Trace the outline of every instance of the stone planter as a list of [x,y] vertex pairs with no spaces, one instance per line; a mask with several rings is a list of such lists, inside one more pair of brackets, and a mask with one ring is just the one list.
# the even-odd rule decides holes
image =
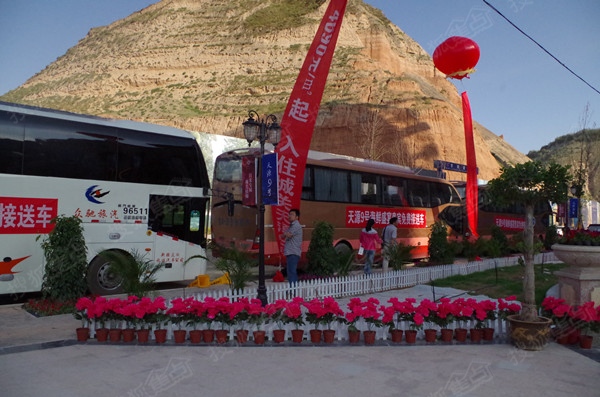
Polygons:
[[561,244],[554,244],[551,248],[558,259],[571,266],[582,267],[593,267],[600,268],[600,246],[565,245]]
[[555,256],[569,266],[556,272],[559,282],[560,298],[564,299],[568,305],[581,305],[586,302],[593,301],[596,305],[600,303],[600,246],[591,246],[569,245],[556,244],[552,246]]

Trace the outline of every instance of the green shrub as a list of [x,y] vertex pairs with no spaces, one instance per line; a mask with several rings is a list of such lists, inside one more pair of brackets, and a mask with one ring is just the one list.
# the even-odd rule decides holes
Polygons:
[[141,297],[146,296],[155,289],[155,275],[163,266],[163,264],[153,262],[152,260],[146,259],[146,255],[136,250],[132,250],[130,254],[120,250],[106,250],[99,255],[109,263],[109,270],[121,279],[121,287],[125,293],[131,296]]
[[544,247],[546,250],[550,250],[552,245],[558,242],[559,238],[559,237],[556,226],[552,225],[553,226],[548,226],[546,229],[546,233],[544,237]]
[[411,252],[414,246],[409,245],[405,245],[399,242],[395,244],[388,244],[384,249],[384,254],[389,260],[389,266],[394,270],[402,270],[404,267],[404,265],[412,260]]
[[[42,285],[42,297],[63,302],[77,299],[85,294],[87,290],[86,274],[87,270],[87,249],[83,235],[82,220],[75,216],[66,217],[62,215],[52,220],[55,225],[53,230],[42,240],[41,244],[46,262]],[[35,240],[39,240],[42,236],[38,236]]]
[[437,221],[431,227],[431,231],[429,239],[429,261],[438,264],[449,264],[454,262],[455,256],[454,247],[447,241],[447,227],[442,221]]
[[333,275],[336,270],[338,262],[337,254],[333,246],[333,240],[334,228],[332,224],[324,221],[318,221],[313,230],[307,254],[308,266],[308,271],[316,275],[327,276]]
[[251,268],[257,265],[257,261],[249,254],[234,248],[225,248],[221,247],[220,250],[221,256],[215,264],[216,268],[228,274],[230,288],[234,291],[243,289],[247,282],[251,281],[254,277],[251,271]]
[[493,225],[491,229],[491,239],[497,242],[500,249],[500,255],[497,256],[503,256],[508,255],[510,251],[508,238],[504,232],[499,226]]

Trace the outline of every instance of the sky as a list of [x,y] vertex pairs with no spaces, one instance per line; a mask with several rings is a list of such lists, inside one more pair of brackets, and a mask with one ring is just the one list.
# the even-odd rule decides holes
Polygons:
[[[478,43],[482,55],[470,79],[453,80],[459,93],[467,91],[470,101],[473,119],[504,139],[524,154],[550,143],[557,137],[587,128],[600,128],[600,92],[600,61],[600,0],[487,0],[500,12],[595,89],[591,88],[507,22],[482,0],[364,0],[380,10],[396,25],[417,42],[431,55],[439,44],[450,36],[466,36]],[[152,4],[158,0],[0,0],[0,95],[16,88],[57,59],[86,35],[91,28],[110,24]]]

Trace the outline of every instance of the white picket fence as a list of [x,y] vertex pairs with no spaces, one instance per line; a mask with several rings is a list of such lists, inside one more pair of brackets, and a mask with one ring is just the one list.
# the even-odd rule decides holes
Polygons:
[[[301,297],[306,300],[325,297],[346,298],[411,287],[420,284],[426,284],[436,280],[456,275],[466,275],[491,269],[517,265],[519,260],[519,256],[513,256],[470,262],[463,264],[456,264],[425,267],[413,267],[404,270],[374,273],[368,276],[363,274],[331,278],[300,281],[291,285],[287,282],[281,283],[269,283],[267,290],[268,303],[280,299],[290,300],[294,297]],[[236,300],[240,298],[255,298],[257,294],[257,287],[247,287],[242,290],[232,291],[231,289],[209,290],[194,295],[195,299],[200,300],[210,297],[217,299],[227,297],[231,300]],[[286,340],[291,337],[291,331],[297,327],[293,324],[279,325],[272,322],[263,326],[268,339],[272,339],[274,329],[286,329]],[[487,324],[495,330],[493,337],[497,340],[505,340],[507,332],[507,325],[505,321],[498,319]],[[559,262],[552,252],[536,254],[534,260],[536,264]],[[336,340],[341,341],[348,339],[347,325],[335,323],[331,327],[336,331]],[[376,334],[376,340],[387,341],[390,337],[387,327],[375,328]],[[459,323],[454,323],[448,328],[471,328],[475,325],[474,321]],[[309,330],[315,327],[309,323],[298,328],[304,330],[304,340],[310,340]],[[177,325],[171,324],[168,328],[167,340],[173,340],[173,331],[177,329]],[[229,340],[235,341],[235,329],[229,328]],[[367,324],[361,321],[357,322],[357,327],[362,330],[367,330]],[[417,335],[417,339],[424,340],[424,332],[421,328]],[[409,329],[409,323],[401,323],[400,328],[404,330]],[[433,328],[439,331],[440,327],[429,323],[427,328]],[[95,334],[93,323],[90,327],[92,338]],[[253,339],[252,332],[249,333],[249,341]],[[190,326],[181,329],[191,330]]]

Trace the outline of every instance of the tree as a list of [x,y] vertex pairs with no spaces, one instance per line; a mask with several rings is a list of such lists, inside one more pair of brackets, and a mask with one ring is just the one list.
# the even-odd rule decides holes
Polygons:
[[535,300],[535,277],[533,260],[534,252],[534,208],[536,204],[549,201],[556,202],[566,202],[568,191],[572,178],[569,171],[570,166],[563,166],[555,163],[545,164],[534,161],[513,166],[503,167],[499,177],[489,182],[489,192],[499,204],[519,203],[525,206],[526,223],[524,233],[525,274],[523,283],[524,295],[523,307],[519,319],[526,321],[534,321],[538,318]]

